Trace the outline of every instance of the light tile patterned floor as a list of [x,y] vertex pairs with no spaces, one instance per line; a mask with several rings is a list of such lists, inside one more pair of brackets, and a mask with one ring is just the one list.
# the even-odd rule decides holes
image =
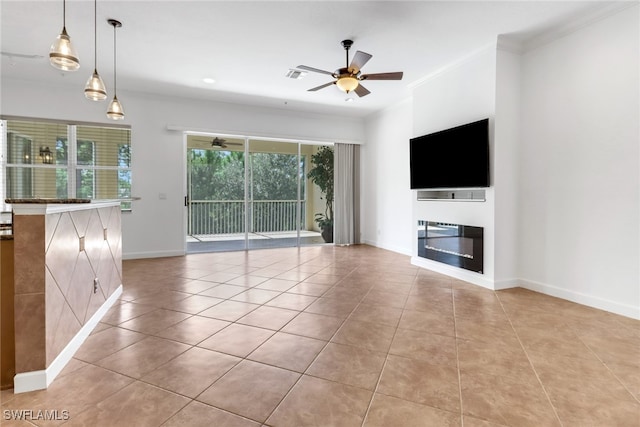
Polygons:
[[[494,292],[410,265],[409,257],[367,246],[323,247],[190,255],[185,257],[128,261],[124,263],[125,292],[48,390],[15,395],[10,391],[2,391],[3,425],[32,425],[27,422],[7,421],[8,410],[47,410],[70,415],[65,425],[110,426],[382,426],[386,427],[439,426],[489,427],[494,426],[640,426],[640,322],[522,289]],[[35,421],[35,425],[60,425],[63,421]]]

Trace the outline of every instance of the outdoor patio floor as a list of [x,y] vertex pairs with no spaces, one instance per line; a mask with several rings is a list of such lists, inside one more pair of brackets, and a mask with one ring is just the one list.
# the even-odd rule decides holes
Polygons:
[[[187,237],[187,253],[197,253],[218,252],[239,251],[249,249],[261,249],[295,247],[298,246],[297,232],[274,232],[270,233],[248,233],[248,247],[245,246],[244,233],[232,234],[208,235],[195,235]],[[321,245],[325,243],[320,234],[314,231],[302,230],[300,234],[299,246]]]

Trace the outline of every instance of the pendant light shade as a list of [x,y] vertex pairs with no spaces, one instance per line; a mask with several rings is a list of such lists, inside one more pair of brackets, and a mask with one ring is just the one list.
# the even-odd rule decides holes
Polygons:
[[117,98],[118,97],[114,95],[114,97],[110,104],[107,112],[107,116],[112,119],[115,120],[120,120],[124,119],[124,111],[122,107],[122,106]]
[[84,92],[86,98],[95,101],[101,101],[107,98],[106,88],[102,79],[97,72],[97,69],[93,69],[95,70],[88,80],[85,86]]
[[114,120],[120,120],[124,119],[124,110],[117,97],[117,85],[116,62],[117,47],[116,42],[116,28],[122,26],[121,22],[114,19],[109,19],[108,23],[113,26],[114,30],[114,97],[112,101],[109,106],[106,116]]
[[49,56],[51,65],[56,68],[65,71],[76,71],[80,66],[80,64],[77,52],[71,42],[71,40],[66,30],[66,1],[63,0],[63,29],[51,46]]
[[97,0],[94,0],[94,72],[89,78],[85,86],[84,92],[87,99],[95,101],[101,101],[106,99],[107,95],[104,83],[97,71]]

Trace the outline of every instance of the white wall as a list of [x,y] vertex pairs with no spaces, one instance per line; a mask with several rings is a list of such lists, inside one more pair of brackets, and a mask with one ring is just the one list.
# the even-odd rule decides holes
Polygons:
[[520,55],[499,48],[497,52],[496,65],[496,94],[493,163],[493,182],[495,194],[495,254],[494,289],[518,286],[518,251],[519,237],[518,232],[519,202],[519,152],[521,89],[521,60]]
[[[415,88],[413,94],[413,137],[449,128],[489,117],[490,121],[491,180],[494,181],[494,159],[493,126],[495,107],[496,46],[494,44],[472,55],[440,73],[428,79]],[[484,286],[493,288],[494,274],[494,188],[486,188],[486,202],[446,201],[417,201],[413,198],[413,209],[414,217],[412,222],[414,229],[418,220],[436,221],[483,227],[484,231],[484,270],[482,274],[461,270],[432,261],[417,257],[417,247],[412,249],[413,263],[432,269]]]
[[412,200],[415,194],[410,190],[409,173],[409,141],[411,134],[413,116],[411,99],[406,100],[366,118],[366,144],[361,147],[362,166],[361,177],[362,196],[361,207],[361,220],[362,242],[411,256],[414,240],[414,231],[412,211]]
[[[176,126],[180,128],[283,138],[344,142],[360,142],[364,140],[364,119],[305,114],[288,111],[159,96],[122,91],[118,94],[126,113],[125,124],[131,124],[133,153],[132,166],[132,194],[143,198],[133,203],[133,212],[123,214],[123,254],[124,258],[177,255],[184,253],[184,213],[183,198],[185,194],[185,150],[182,132],[167,130],[167,126]],[[107,103],[94,103],[83,98],[82,88],[46,87],[30,82],[2,79],[2,99],[0,114],[6,115],[103,123],[112,123],[105,116]],[[160,199],[160,193],[166,195],[166,199]]]
[[640,318],[639,229],[640,219],[639,116],[639,13],[637,5],[524,55],[522,65],[522,140],[520,176],[520,272],[524,285],[530,288],[634,317]]

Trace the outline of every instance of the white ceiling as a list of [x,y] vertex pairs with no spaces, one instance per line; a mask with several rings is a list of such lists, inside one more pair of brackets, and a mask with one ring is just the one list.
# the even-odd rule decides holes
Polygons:
[[[98,0],[98,69],[109,89],[113,87],[113,29],[105,20],[115,18],[124,23],[117,33],[118,91],[131,90],[322,113],[364,116],[409,96],[411,84],[455,61],[495,42],[498,35],[508,34],[510,39],[530,48],[553,34],[569,31],[573,26],[620,6],[621,2],[575,1],[467,1],[276,1],[130,1]],[[81,92],[93,68],[93,0],[67,0],[66,28],[79,53],[82,68],[75,73],[62,73],[48,65],[48,49],[62,27],[62,0],[1,0],[1,77],[27,79],[67,86]],[[360,99],[355,94],[345,95],[333,85],[314,93],[306,90],[330,81],[330,76],[311,73],[300,80],[286,79],[285,72],[301,64],[330,71],[344,66],[345,56],[340,41],[347,38],[355,40],[351,54],[360,49],[374,56],[363,68],[364,73],[404,71],[403,81],[368,81],[363,84],[373,93]],[[216,84],[203,83],[205,77],[215,78]],[[34,60],[17,55],[39,55]]]

